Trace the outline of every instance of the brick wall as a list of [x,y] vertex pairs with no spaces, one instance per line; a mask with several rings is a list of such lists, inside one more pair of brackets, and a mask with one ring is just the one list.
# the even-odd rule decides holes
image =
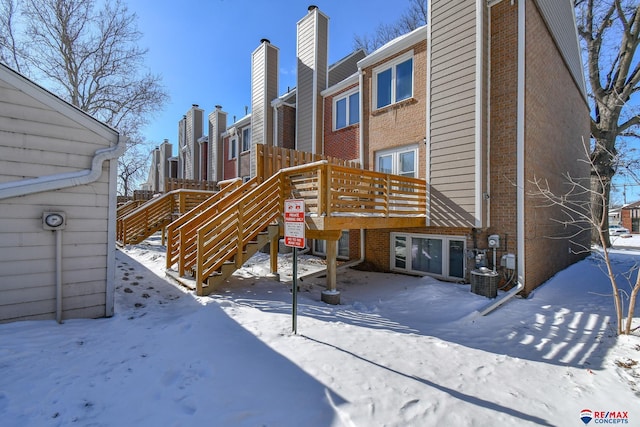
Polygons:
[[296,112],[295,108],[287,105],[281,105],[277,110],[277,136],[278,140],[274,142],[277,146],[289,149],[295,149],[295,127]]
[[536,179],[547,180],[554,194],[566,194],[570,189],[566,176],[568,172],[572,177],[585,179],[584,183],[588,186],[589,170],[588,165],[580,159],[587,159],[582,141],[589,142],[589,109],[564,62],[533,1],[526,0],[526,47],[525,142],[525,185],[526,189],[525,206],[525,288],[527,292],[542,283],[558,271],[586,256],[590,238],[588,229],[577,236],[571,236],[579,230],[574,226],[565,226],[556,222],[567,219],[560,208],[544,208],[532,182]]
[[413,45],[414,57],[413,65],[414,69],[413,81],[414,91],[412,98],[372,112],[372,98],[373,69],[412,49],[405,50],[365,69],[361,94],[363,101],[363,117],[361,117],[361,123],[365,146],[364,151],[369,154],[365,161],[365,168],[374,170],[375,156],[376,151],[410,144],[419,143],[419,158],[418,169],[420,178],[425,178],[426,162],[426,148],[423,142],[426,135],[426,46],[426,41]]
[[490,86],[490,139],[489,144],[490,156],[489,160],[490,180],[489,192],[490,196],[490,226],[478,239],[480,248],[487,248],[487,235],[500,234],[501,246],[497,251],[498,260],[505,253],[517,253],[517,196],[515,183],[517,182],[517,94],[518,16],[518,5],[503,1],[491,7],[490,61],[491,65]]
[[359,159],[359,124],[355,124],[335,131],[333,129],[333,102],[336,97],[339,97],[346,92],[358,86],[358,84],[354,84],[335,94],[324,99],[324,116],[323,120],[324,132],[324,154],[329,156],[347,160]]

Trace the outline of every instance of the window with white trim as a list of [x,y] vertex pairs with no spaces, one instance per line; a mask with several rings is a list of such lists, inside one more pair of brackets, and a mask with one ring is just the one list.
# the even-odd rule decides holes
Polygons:
[[343,96],[334,98],[333,106],[334,124],[334,130],[336,130],[359,123],[359,93],[358,89],[354,89]]
[[[337,258],[348,259],[349,257],[349,231],[342,231],[341,237],[338,241]],[[314,240],[313,247],[313,253],[317,255],[326,255],[326,240]]]
[[391,257],[390,264],[391,270],[410,273],[430,275],[452,280],[465,279],[466,242],[464,237],[402,233],[391,233]]
[[242,152],[244,152],[249,151],[251,142],[251,127],[247,127],[242,130]]
[[378,172],[393,174],[408,177],[417,177],[418,165],[418,145],[414,144],[413,145],[389,149],[376,152],[375,167]]
[[238,147],[237,141],[238,143],[237,138],[233,138],[229,140],[229,159],[235,159],[237,156],[237,145]]
[[408,53],[397,58],[392,61],[374,69],[373,73],[374,81],[374,101],[375,109],[379,109],[412,97],[413,95],[413,51]]

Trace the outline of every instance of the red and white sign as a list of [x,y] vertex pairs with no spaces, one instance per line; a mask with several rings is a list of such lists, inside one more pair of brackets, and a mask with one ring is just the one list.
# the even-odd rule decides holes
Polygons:
[[304,200],[298,199],[289,199],[284,201],[284,229],[285,245],[290,247],[305,248],[305,215]]

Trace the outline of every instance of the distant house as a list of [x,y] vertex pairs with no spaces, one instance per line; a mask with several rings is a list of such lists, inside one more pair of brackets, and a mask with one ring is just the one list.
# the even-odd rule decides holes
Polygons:
[[124,151],[126,143],[117,132],[0,63],[0,322],[31,319],[95,318],[114,315],[116,185],[117,159]]
[[[297,87],[277,97],[278,49],[265,39],[252,54],[252,112],[236,122],[226,125],[226,115],[219,107],[209,117],[210,180],[254,176],[249,154],[257,143],[360,162],[365,169],[424,180],[428,186],[424,227],[396,229],[362,229],[354,219],[337,243],[339,257],[364,261],[377,270],[430,275],[452,281],[468,281],[473,268],[482,265],[494,267],[513,283],[519,282],[527,293],[560,270],[583,257],[582,247],[588,247],[589,235],[565,228],[554,221],[564,216],[558,209],[542,208],[532,181],[543,178],[555,193],[567,192],[564,174],[587,178],[588,166],[575,160],[584,155],[584,142],[589,140],[589,111],[573,7],[571,0],[459,0],[431,0],[428,24],[395,39],[369,54],[358,50],[332,65],[328,65],[329,17],[313,5],[297,23]],[[314,241],[310,248],[316,253],[325,253],[326,241]],[[250,144],[244,133],[250,128]]]
[[640,233],[640,201],[626,205],[619,209],[620,215],[620,225],[626,228],[632,233]]

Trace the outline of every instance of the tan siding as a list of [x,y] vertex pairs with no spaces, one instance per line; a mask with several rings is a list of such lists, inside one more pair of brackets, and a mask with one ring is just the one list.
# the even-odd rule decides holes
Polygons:
[[[53,318],[55,309],[55,233],[42,229],[42,212],[47,211],[64,211],[67,216],[67,225],[63,233],[63,292],[65,296],[63,317],[68,318],[74,313],[93,313],[93,317],[104,315],[107,280],[107,257],[114,248],[108,248],[108,227],[110,162],[104,162],[102,174],[95,183],[0,200],[0,321],[23,319]],[[90,168],[95,152],[117,143],[117,134],[99,124],[28,83],[18,79],[18,83],[25,87],[13,87],[14,78],[10,80],[0,79],[0,183],[72,172],[85,171]]]
[[[453,2],[445,0],[437,0],[432,2],[431,32],[430,37],[432,41],[431,60],[430,137],[430,174],[429,181],[439,194],[437,198],[432,198],[431,217],[432,225],[452,225],[451,219],[443,214],[447,209],[458,212],[461,208],[469,214],[464,216],[459,215],[459,226],[473,226],[472,217],[478,218],[479,213],[475,212],[476,182],[475,174],[476,162],[476,91],[476,2],[472,0]],[[445,203],[447,206],[433,206],[433,203]]]
[[571,74],[579,89],[584,92],[586,87],[584,76],[582,60],[578,46],[578,39],[574,19],[574,9],[570,0],[536,0],[539,9],[542,17],[548,28],[559,50],[561,55],[568,67]]

